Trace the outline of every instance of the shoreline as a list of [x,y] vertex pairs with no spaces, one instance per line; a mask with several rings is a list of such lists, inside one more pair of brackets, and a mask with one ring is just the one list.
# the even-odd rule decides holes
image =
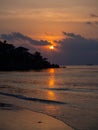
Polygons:
[[5,130],[14,130],[12,129],[17,130],[44,130],[42,129],[47,130],[61,130],[59,129],[64,130],[73,130],[72,128],[63,122],[59,120],[45,114],[44,114],[37,112],[36,112],[29,110],[24,109],[14,105],[14,104],[7,103],[3,102],[0,102],[0,129]]
[[[7,124],[5,124],[7,121],[6,122],[7,118],[5,115],[6,110],[7,111],[11,112],[12,110],[12,115],[10,112],[10,115],[14,116],[13,112],[17,111],[17,115],[19,111],[21,116],[22,109],[23,110],[27,112],[25,113],[29,113],[27,111],[31,112],[31,116],[32,112],[36,112],[40,114],[46,115],[53,118],[54,119],[55,119],[62,122],[63,123],[68,126],[69,126],[70,129],[65,129],[64,127],[64,130],[84,130],[82,129],[88,130],[92,130],[94,127],[94,130],[98,130],[97,117],[96,113],[97,109],[95,109],[95,114],[92,110],[92,112],[89,111],[89,109],[85,109],[85,111],[80,110],[75,108],[75,109],[70,108],[70,111],[68,107],[66,110],[66,114],[65,111],[61,111],[63,112],[59,114],[59,110],[57,106],[56,109],[57,110],[56,114],[52,113],[51,108],[53,111],[54,109],[54,108],[52,109],[52,107],[51,103],[49,104],[45,103],[45,104],[39,102],[27,101],[13,97],[9,96],[1,95],[0,93],[0,101],[1,105],[0,114],[1,115],[3,109],[4,113],[3,112],[4,118],[5,116],[3,124],[3,126]],[[43,107],[46,107],[48,109],[49,106],[50,108],[50,110],[48,111],[44,111]],[[58,127],[54,129],[45,129],[44,127],[44,130],[54,130],[58,128]],[[8,129],[8,128],[6,129],[0,128],[2,130],[14,130],[12,129]],[[40,120],[36,122],[40,122],[37,124],[42,124]],[[35,128],[33,129],[29,129],[32,130],[40,130]],[[0,120],[1,122],[3,116],[1,116]],[[63,128],[59,128],[61,129],[58,129],[59,130],[63,130]],[[16,130],[20,128],[18,128],[17,129],[13,129]],[[47,106],[48,104],[48,108]],[[20,130],[22,129],[22,128],[20,129]],[[27,128],[26,130],[28,130]],[[51,123],[50,124],[51,126]]]
[[[7,73],[3,72],[0,73],[0,102],[6,104],[1,104],[1,106],[5,106],[9,105],[16,110],[18,110],[21,108],[27,110],[43,113],[59,120],[76,130],[98,130],[98,100],[98,87],[97,89],[98,81],[98,67],[93,67],[93,69],[88,67],[80,67],[76,66],[74,67],[67,67],[67,70],[60,68],[62,69],[57,69],[54,71],[48,71],[36,72],[22,72],[24,73],[16,72],[11,72]],[[3,111],[7,111],[2,107]]]

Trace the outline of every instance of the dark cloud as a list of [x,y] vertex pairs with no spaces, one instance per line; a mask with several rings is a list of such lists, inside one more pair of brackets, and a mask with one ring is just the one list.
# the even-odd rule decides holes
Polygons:
[[16,40],[18,41],[18,39],[20,43],[20,40],[24,42],[27,42],[33,45],[38,46],[50,45],[50,42],[46,41],[47,40],[43,40],[37,41],[39,40],[33,40],[33,39],[18,32],[13,32],[10,34],[1,34],[0,37],[1,39],[6,40],[10,42],[12,42]]
[[[52,51],[52,52],[48,50],[41,51],[45,57],[46,56],[51,61],[54,63],[61,64],[69,65],[84,64],[98,64],[98,39],[88,39],[78,34],[67,32],[63,32],[65,38],[58,41],[54,41],[56,42],[58,46],[57,50],[60,50],[58,51]],[[39,45],[43,46],[44,45],[48,45],[51,43],[47,43],[49,42],[43,40],[41,41],[34,40],[20,33],[13,33],[9,34],[4,34],[0,35],[0,39],[1,38],[5,40],[12,41],[13,44],[13,41],[21,39],[23,41],[27,41],[24,43],[30,43],[29,46],[30,44],[29,48],[33,45],[39,47]],[[37,48],[33,48],[34,51]],[[24,44],[27,45],[29,44]]]
[[72,38],[83,38],[81,37],[83,36],[79,35],[72,33],[63,32],[64,35]]
[[97,18],[98,18],[98,15],[94,14],[90,14],[90,17]]
[[[61,45],[61,49],[60,47],[61,50],[58,56],[58,59],[56,61],[57,63],[64,64],[98,64],[98,40],[94,39],[87,39],[83,37],[80,35],[79,35],[72,33],[68,33],[64,32],[62,33],[66,36],[67,35],[68,37],[59,41],[56,42]],[[56,55],[55,58],[56,60]]]
[[87,20],[86,24],[90,25],[94,24],[92,22],[88,21]]
[[95,21],[95,24],[98,25],[98,21]]
[[[92,18],[93,21],[87,21],[86,24],[91,25],[98,25],[98,21],[97,18],[98,20],[98,15],[94,14],[90,14],[89,17]],[[95,21],[94,22],[94,20],[95,20]]]
[[98,21],[90,22],[92,21],[87,21],[86,24],[91,25],[98,25]]

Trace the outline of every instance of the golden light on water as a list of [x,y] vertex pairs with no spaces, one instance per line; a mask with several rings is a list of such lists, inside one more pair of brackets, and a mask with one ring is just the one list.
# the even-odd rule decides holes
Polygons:
[[54,78],[55,69],[51,68],[52,69],[49,69],[50,76],[48,82],[49,87],[52,88],[55,86],[55,76]]
[[[50,70],[49,68],[49,72],[50,76],[48,82],[49,89],[50,88],[54,88],[55,86],[55,74],[54,76],[55,72],[55,69],[51,68]],[[55,100],[56,99],[55,92],[54,94],[53,90],[51,90],[47,92],[47,96],[49,100]]]
[[[51,90],[48,90],[46,94],[47,94],[47,99],[50,100],[55,101],[57,99],[56,94],[56,93],[51,89],[55,87],[55,80],[56,82],[55,77],[55,70],[56,69],[52,68],[48,70],[49,75],[48,84],[48,88]],[[53,112],[53,113],[57,111],[57,110],[53,104],[49,105],[46,105],[45,107],[47,111],[49,111]]]
[[[54,88],[55,84],[55,76],[54,78],[55,69],[52,68],[50,69],[49,70],[50,75],[48,83],[49,88]],[[51,90],[47,92],[47,96],[49,100],[53,100],[57,97],[55,97],[55,93]]]
[[56,73],[55,72],[55,70],[56,69],[53,68],[49,69],[49,73],[52,74]]
[[54,87],[55,81],[54,83],[54,78],[50,78],[49,83],[49,87]]
[[50,69],[49,70],[50,75],[49,79],[48,84],[50,88],[54,87],[55,85],[55,76],[54,78],[55,69],[52,68]]
[[55,100],[56,98],[55,93],[52,91],[48,91],[47,94],[48,99],[51,100]]

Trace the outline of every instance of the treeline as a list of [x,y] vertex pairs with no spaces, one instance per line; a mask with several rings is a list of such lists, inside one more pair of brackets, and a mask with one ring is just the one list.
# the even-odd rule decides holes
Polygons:
[[49,68],[58,68],[59,66],[54,64],[50,64],[50,62],[46,59],[48,58],[43,58],[41,54],[39,53],[41,52],[36,52],[33,54],[32,55],[29,51],[28,53],[28,49],[23,47],[17,47],[17,48],[11,44],[8,44],[5,40],[4,42],[0,41],[0,71],[6,71],[21,70],[37,70]]

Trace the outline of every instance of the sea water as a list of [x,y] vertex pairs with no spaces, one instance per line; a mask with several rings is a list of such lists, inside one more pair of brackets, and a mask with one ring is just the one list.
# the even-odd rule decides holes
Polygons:
[[38,71],[28,71],[20,72],[16,71],[10,72],[0,72],[0,95],[3,95],[5,99],[6,98],[9,97],[9,103],[13,103],[26,109],[43,113],[47,114],[60,120],[64,122],[72,127],[76,130],[98,130],[98,66],[66,66],[66,68],[50,69]]

